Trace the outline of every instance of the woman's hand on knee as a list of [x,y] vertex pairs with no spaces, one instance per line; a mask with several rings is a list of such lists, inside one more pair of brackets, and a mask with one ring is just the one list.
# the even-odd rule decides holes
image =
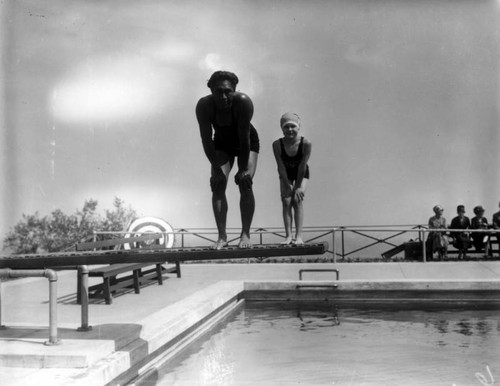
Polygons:
[[300,188],[296,188],[294,191],[293,197],[296,202],[300,202],[304,200],[305,194],[305,192]]

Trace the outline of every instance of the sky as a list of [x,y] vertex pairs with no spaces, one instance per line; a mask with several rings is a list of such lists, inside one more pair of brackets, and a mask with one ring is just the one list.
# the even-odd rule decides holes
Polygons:
[[[42,217],[59,208],[69,214],[81,209],[85,200],[97,199],[101,210],[111,209],[114,197],[121,198],[141,215],[161,217],[175,228],[214,227],[209,184],[209,163],[204,155],[194,112],[198,99],[210,93],[205,83],[215,70],[235,71],[241,81],[236,89],[250,96],[255,109],[252,121],[260,134],[261,148],[254,185],[257,206],[252,227],[282,226],[278,176],[270,144],[281,135],[278,118],[286,111],[298,112],[302,120],[302,134],[312,142],[311,178],[306,196],[304,226],[426,224],[435,204],[443,205],[448,222],[462,203],[471,217],[473,205],[484,205],[489,220],[500,202],[499,155],[500,87],[500,1],[494,0],[379,0],[283,0],[131,1],[20,0],[0,3],[1,33],[0,148],[0,235],[4,235],[26,214],[39,213]],[[240,227],[237,186],[231,183],[228,188],[228,227]]]

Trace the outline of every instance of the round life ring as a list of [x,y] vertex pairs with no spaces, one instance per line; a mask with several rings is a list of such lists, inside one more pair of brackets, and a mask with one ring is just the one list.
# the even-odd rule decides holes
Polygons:
[[150,247],[153,243],[170,249],[174,243],[174,239],[173,228],[165,221],[159,218],[147,216],[135,219],[130,224],[127,229],[128,234],[124,237],[131,238],[136,237],[146,233],[163,233],[162,237],[156,240],[140,241],[136,243],[128,243],[123,245],[125,249],[146,247]]

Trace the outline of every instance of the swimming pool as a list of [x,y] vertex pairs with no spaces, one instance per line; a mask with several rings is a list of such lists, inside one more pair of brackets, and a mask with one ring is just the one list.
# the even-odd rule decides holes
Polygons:
[[357,304],[353,307],[327,300],[315,301],[247,302],[229,317],[225,323],[216,327],[209,336],[198,340],[136,384],[143,385],[379,385],[481,385],[478,375],[489,378],[488,369],[494,374],[500,370],[500,323],[497,306],[473,303],[454,305],[403,302],[397,307],[393,304]]

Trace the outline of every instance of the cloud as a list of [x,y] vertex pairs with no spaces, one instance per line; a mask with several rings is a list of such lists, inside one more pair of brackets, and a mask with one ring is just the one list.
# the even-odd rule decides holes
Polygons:
[[386,48],[386,50],[378,49],[375,47],[364,46],[357,44],[351,44],[348,48],[344,56],[345,60],[351,63],[364,66],[366,65],[369,66],[380,67],[390,65],[390,54]]
[[214,72],[220,70],[234,71],[240,80],[238,88],[242,87],[241,91],[254,97],[262,93],[264,88],[263,82],[258,74],[258,70],[250,69],[246,66],[242,66],[235,61],[228,60],[227,57],[217,53],[208,53],[198,63],[200,70]]
[[153,61],[134,57],[120,56],[112,58],[96,58],[80,65],[61,79],[53,88],[50,95],[50,101],[53,115],[57,120],[70,123],[82,123],[127,121],[158,113],[170,102],[174,100],[177,88],[180,81],[176,69],[156,65]]
[[[86,189],[81,189],[73,196],[73,202],[78,206],[89,198],[98,198],[99,204],[99,210],[111,209],[112,203],[115,197],[122,199],[126,205],[137,211],[137,216],[152,216],[160,218],[166,221],[176,228],[181,227],[204,227],[213,225],[213,220],[209,189],[206,183],[204,192],[197,189],[190,190],[183,187],[172,184],[143,183],[139,185],[125,183],[112,186],[102,186]],[[231,214],[236,216],[237,210],[233,209]]]
[[195,47],[191,44],[177,40],[166,39],[167,40],[159,44],[149,46],[142,50],[143,53],[152,57],[162,62],[173,63],[181,63],[181,64],[192,61],[196,56],[196,51]]
[[217,53],[207,53],[199,62],[199,68],[204,71],[206,70],[214,72],[215,71],[224,69],[229,70],[237,66],[235,64],[233,61],[229,60],[221,55]]

